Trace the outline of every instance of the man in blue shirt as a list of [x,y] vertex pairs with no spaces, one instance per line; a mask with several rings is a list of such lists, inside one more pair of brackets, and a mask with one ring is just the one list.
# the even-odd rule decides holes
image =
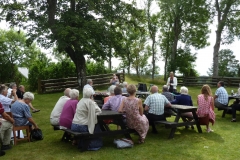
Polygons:
[[218,87],[218,88],[215,93],[214,100],[215,102],[214,103],[216,108],[223,107],[227,107],[228,103],[228,94],[225,88],[224,87],[224,83],[223,81],[219,81],[217,85]]

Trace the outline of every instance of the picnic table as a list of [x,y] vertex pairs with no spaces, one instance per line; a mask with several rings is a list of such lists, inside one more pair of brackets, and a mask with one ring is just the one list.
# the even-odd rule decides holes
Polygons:
[[238,102],[239,104],[240,96],[240,95],[234,94],[236,95],[228,95],[228,105],[225,106],[227,107],[218,107],[218,110],[223,110],[222,114],[222,118],[224,118],[226,113],[232,113],[228,111],[231,111],[232,109],[229,104],[230,100],[234,100],[235,99],[237,104]]
[[[171,130],[168,138],[170,139],[173,138],[177,128],[178,127],[193,125],[196,125],[199,133],[202,133],[202,130],[200,125],[199,122],[197,114],[196,115],[197,108],[196,106],[192,106],[176,105],[172,105],[171,108],[173,109],[177,109],[178,111],[176,116],[174,122],[166,121],[157,121],[154,123],[165,124],[166,129],[167,128],[171,128]],[[181,122],[179,121],[181,117],[181,113],[185,113],[186,112],[192,112],[193,116],[193,121]]]
[[[65,135],[69,134],[73,135],[74,139],[79,140],[84,139],[84,143],[85,141],[83,148],[80,150],[85,151],[86,151],[92,138],[100,137],[104,137],[115,136],[119,134],[121,134],[125,136],[127,138],[131,139],[130,133],[135,133],[137,132],[133,129],[129,129],[123,121],[123,115],[124,114],[109,110],[102,110],[102,113],[97,116],[98,122],[102,131],[103,132],[91,134],[87,132],[85,133],[78,132],[74,132],[69,129],[63,129]],[[121,126],[121,130],[110,130],[109,126],[103,121],[105,120],[113,120],[114,124]]]

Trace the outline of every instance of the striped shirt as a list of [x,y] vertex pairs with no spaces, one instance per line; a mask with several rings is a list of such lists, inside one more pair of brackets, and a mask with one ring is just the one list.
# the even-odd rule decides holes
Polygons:
[[154,94],[149,95],[146,99],[144,103],[145,105],[149,106],[149,110],[148,112],[152,114],[159,115],[160,115],[164,114],[164,108],[166,104],[170,103],[164,95],[158,93],[154,93]]

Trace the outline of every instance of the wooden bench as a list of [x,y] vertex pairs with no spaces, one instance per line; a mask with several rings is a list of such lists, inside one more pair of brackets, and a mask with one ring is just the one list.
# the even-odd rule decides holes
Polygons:
[[103,137],[116,136],[114,135],[122,134],[126,136],[128,139],[127,135],[133,133],[137,133],[136,130],[132,129],[125,129],[119,130],[103,131],[99,133],[91,134],[88,132],[76,132],[69,129],[60,129],[60,127],[58,126],[53,126],[53,129],[56,130],[60,130],[64,131],[64,133],[61,140],[64,141],[69,141],[75,139],[75,140],[79,140],[84,139],[85,141],[84,147],[80,149],[82,150],[80,151],[86,151],[88,148],[90,142],[92,138]]
[[223,110],[222,114],[222,118],[224,118],[226,113],[230,113],[229,112],[231,113],[232,108],[228,106],[224,107],[215,107],[218,108],[218,112],[219,111]]

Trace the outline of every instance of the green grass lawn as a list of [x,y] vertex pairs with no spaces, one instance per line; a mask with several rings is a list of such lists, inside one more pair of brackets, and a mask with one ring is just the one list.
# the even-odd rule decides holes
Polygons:
[[[92,151],[80,152],[76,146],[72,146],[71,143],[62,142],[61,137],[64,133],[61,131],[54,131],[51,126],[49,120],[50,114],[54,105],[62,93],[56,93],[54,94],[40,94],[42,95],[35,94],[35,99],[33,102],[34,107],[41,109],[41,111],[32,115],[34,119],[42,130],[44,135],[44,140],[33,142],[25,142],[27,141],[20,142],[10,150],[6,151],[6,155],[0,158],[3,160],[20,160],[31,159],[49,160],[70,159],[103,160],[107,159],[122,160],[135,159],[148,160],[157,159],[200,160],[206,160],[210,159],[212,160],[225,159],[230,160],[239,158],[239,149],[240,139],[239,141],[240,134],[239,130],[240,126],[240,121],[235,123],[230,123],[231,115],[227,114],[225,118],[221,118],[222,111],[217,111],[215,108],[216,118],[216,124],[211,128],[215,131],[212,133],[207,133],[205,130],[205,126],[202,126],[203,132],[202,134],[198,133],[196,127],[194,130],[190,129],[186,129],[183,127],[178,128],[173,139],[169,140],[168,137],[171,129],[166,129],[161,125],[157,125],[159,134],[151,134],[151,127],[144,144],[135,144],[133,148],[125,149],[117,149],[113,143],[113,139],[124,137],[120,135],[117,137],[107,137],[103,138],[104,146],[98,151]],[[194,103],[196,106],[196,98],[200,91],[201,87],[189,87],[189,93],[192,97]],[[130,77],[126,77],[126,81],[133,84],[137,84],[138,79],[134,79]],[[164,81],[159,81],[155,80],[160,89]],[[137,135],[132,135],[135,142],[137,142]],[[232,88],[227,88],[229,94]],[[116,126],[112,125],[111,128],[116,129]],[[215,92],[216,88],[213,88],[212,91]],[[236,116],[240,118],[239,112]],[[172,116],[169,120],[174,120]],[[153,82],[147,81],[148,84]]]

